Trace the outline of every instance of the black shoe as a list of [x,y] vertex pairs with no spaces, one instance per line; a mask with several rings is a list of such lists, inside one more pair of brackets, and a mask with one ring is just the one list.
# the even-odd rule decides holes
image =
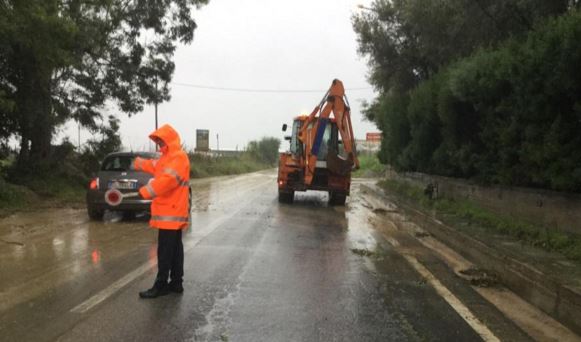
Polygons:
[[181,282],[180,283],[176,283],[170,282],[168,286],[170,292],[179,293],[183,293],[184,289]]
[[139,292],[140,299],[141,298],[148,299],[152,298],[156,298],[162,296],[168,295],[169,293],[169,288],[167,285],[163,285],[159,286],[160,285],[154,285],[152,288],[144,291]]

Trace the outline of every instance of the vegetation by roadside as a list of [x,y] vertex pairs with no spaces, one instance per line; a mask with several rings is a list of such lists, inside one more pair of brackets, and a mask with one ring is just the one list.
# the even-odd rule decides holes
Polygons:
[[386,171],[386,166],[382,164],[379,159],[375,153],[371,154],[362,154],[358,155],[359,160],[360,164],[360,168],[354,172],[353,172],[352,176],[358,178],[366,178],[379,177]]
[[118,116],[124,113],[130,115],[142,112],[145,104],[162,103],[170,99],[169,84],[175,71],[174,54],[178,44],[191,44],[197,24],[192,17],[193,11],[209,2],[205,0],[148,2],[146,6],[139,2],[97,1],[86,2],[56,0],[52,1],[0,1],[0,8],[0,104],[0,144],[13,138],[19,142],[18,165],[35,168],[39,165],[54,160],[52,139],[65,123],[72,121],[92,131],[97,130],[104,108]]
[[[391,165],[396,171],[419,172],[449,177],[472,179],[482,184],[496,184],[539,188],[581,193],[581,143],[579,114],[581,107],[581,80],[577,72],[581,57],[581,1],[560,0],[546,1],[497,0],[483,1],[457,0],[428,0],[424,1],[374,1],[370,8],[353,17],[361,55],[369,57],[369,79],[380,95],[364,110],[364,115],[376,124],[382,132],[381,161]],[[444,25],[447,30],[434,29]]]
[[0,177],[0,217],[6,211],[16,208],[20,207],[24,207],[36,201],[38,197],[32,191],[25,187],[8,183],[4,178]]
[[278,150],[280,146],[280,140],[273,137],[263,137],[262,139],[249,142],[247,150],[236,156],[229,156],[215,157],[207,155],[189,153],[190,163],[190,176],[193,178],[199,178],[224,175],[230,175],[247,173],[270,168],[275,166],[278,159]]
[[19,163],[18,151],[10,149],[7,145],[0,146],[0,216],[6,215],[18,210],[32,210],[49,207],[82,207],[85,194],[91,175],[97,171],[104,156],[121,148],[121,139],[119,135],[119,120],[110,116],[92,131],[94,138],[87,140],[80,151],[68,139],[57,145],[51,145],[51,159],[33,164]]
[[[101,161],[109,152],[121,150],[121,140],[117,133],[118,129],[117,123],[114,119],[102,132],[104,137],[100,140],[91,140],[86,143],[81,153],[76,152],[75,147],[68,141],[53,147],[54,162],[39,165],[34,169],[23,169],[16,166],[16,159],[13,152],[0,155],[0,216],[4,216],[15,211],[51,207],[82,207],[85,194],[91,175],[97,172]],[[247,173],[273,167],[278,157],[279,140],[275,138],[262,138],[261,140],[249,142],[249,148],[238,156],[230,157],[213,157],[190,153],[191,169],[191,177],[196,178]]]
[[201,178],[215,176],[240,174],[252,172],[269,168],[273,166],[273,165],[261,162],[245,154],[233,157],[214,157],[197,154],[190,154],[191,167],[190,172],[192,178]]
[[[24,171],[15,167],[15,162],[14,158],[3,159],[0,168],[0,217],[18,211],[34,210],[39,208],[54,207],[77,207],[81,205],[85,192],[85,186],[88,182],[88,177],[81,173],[75,163],[76,159],[76,154],[58,157],[58,162],[40,166],[35,169]],[[73,151],[74,147],[67,142],[54,148],[59,155],[65,150]]]
[[581,238],[561,232],[549,230],[541,226],[532,224],[515,218],[501,215],[494,213],[468,201],[456,201],[444,198],[432,199],[427,196],[422,188],[403,182],[392,180],[383,180],[378,184],[384,189],[395,193],[417,204],[425,210],[435,210],[439,219],[454,226],[468,231],[472,228],[479,228],[495,234],[502,234],[514,237],[522,242],[548,251],[557,252],[574,261],[581,262]]
[[26,185],[14,184],[7,181],[0,175],[0,218],[16,211],[22,211],[35,210],[39,208],[62,207],[78,207],[82,205],[82,200],[84,197],[84,188],[78,184],[71,184],[68,179],[50,175],[51,176],[45,177],[36,176],[28,181]]

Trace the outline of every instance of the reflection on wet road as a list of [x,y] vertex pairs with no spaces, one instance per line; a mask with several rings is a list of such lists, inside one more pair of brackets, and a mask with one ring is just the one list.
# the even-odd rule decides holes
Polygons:
[[[297,341],[480,340],[479,334],[410,266],[407,260],[377,233],[370,218],[374,215],[362,199],[356,181],[346,207],[328,207],[326,194],[314,193],[298,194],[293,205],[280,205],[276,199],[276,173],[261,172],[248,175],[198,180],[193,182],[192,225],[185,235],[185,293],[151,300],[140,300],[136,293],[152,284],[156,268],[156,232],[147,228],[146,216],[125,222],[117,213],[107,213],[104,222],[90,222],[82,210],[63,209],[13,215],[0,221],[0,340],[120,341],[127,340],[177,341]],[[514,340],[527,339],[506,324],[492,330]],[[461,297],[483,306],[467,287]],[[454,288],[463,286],[451,277],[443,280]]]

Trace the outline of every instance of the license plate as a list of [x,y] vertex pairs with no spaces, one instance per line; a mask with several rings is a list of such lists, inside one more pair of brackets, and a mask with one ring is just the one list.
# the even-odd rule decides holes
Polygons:
[[134,182],[123,182],[113,181],[109,183],[109,189],[135,189],[136,187],[136,183]]

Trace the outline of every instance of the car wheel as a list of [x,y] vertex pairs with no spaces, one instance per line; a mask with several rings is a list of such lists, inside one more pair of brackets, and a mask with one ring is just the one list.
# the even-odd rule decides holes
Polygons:
[[102,220],[104,215],[104,210],[100,210],[89,206],[87,208],[88,215],[91,220]]

